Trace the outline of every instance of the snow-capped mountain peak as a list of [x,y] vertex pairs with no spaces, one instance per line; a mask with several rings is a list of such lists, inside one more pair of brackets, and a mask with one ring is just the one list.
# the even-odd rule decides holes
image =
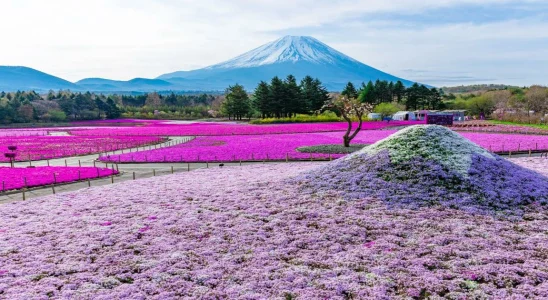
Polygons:
[[305,61],[316,64],[335,64],[340,61],[357,63],[357,61],[332,48],[312,37],[306,36],[286,36],[279,39],[261,46],[243,54],[235,58],[206,68],[207,69],[218,69],[241,68],[254,67],[278,63]]

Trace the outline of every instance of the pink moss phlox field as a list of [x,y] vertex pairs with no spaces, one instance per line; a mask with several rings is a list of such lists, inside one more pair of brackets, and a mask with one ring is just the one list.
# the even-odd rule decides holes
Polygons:
[[477,126],[468,126],[464,127],[458,126],[449,127],[456,131],[486,132],[489,133],[501,133],[524,134],[548,135],[548,130],[540,128],[531,127],[529,126],[512,125],[496,124],[498,125],[487,126],[483,125]]
[[[325,133],[293,134],[225,136],[216,136],[198,137],[186,143],[164,148],[117,155],[101,156],[101,161],[119,162],[197,162],[263,160],[285,160],[286,156],[293,160],[305,160],[310,159],[310,154],[296,151],[298,147],[328,144],[342,144],[342,132],[327,132]],[[499,152],[536,150],[548,150],[548,136],[501,134],[471,133],[465,132],[460,134],[488,150]],[[395,130],[367,130],[359,133],[352,143],[359,144],[372,144],[396,132]],[[328,159],[330,155],[317,153],[312,155],[313,159]],[[331,154],[332,158],[342,157],[342,154]]]
[[[102,136],[15,136],[5,137],[0,137],[0,145],[4,146],[3,152],[9,152],[6,146],[17,146],[16,155],[16,161],[38,160],[101,153],[109,151],[146,145],[159,142],[160,138],[147,136],[133,136],[129,137],[119,136],[108,137]],[[0,162],[10,161],[0,151]]]
[[18,167],[14,168],[6,167],[0,167],[0,190],[4,191],[24,188],[26,179],[26,187],[34,187],[48,185],[56,183],[64,183],[73,181],[103,177],[118,173],[117,171],[110,169],[90,167],[34,167],[30,168],[26,167]]
[[[101,156],[101,161],[124,162],[178,162],[182,161],[189,162],[223,161],[276,160],[283,160],[287,158],[295,160],[310,160],[311,154],[296,151],[299,147],[324,144],[337,144],[342,143],[341,132],[333,133],[287,134],[260,135],[218,136],[198,137],[189,142],[170,147],[117,155]],[[355,143],[373,143],[387,136],[386,132],[382,130],[368,130],[367,134],[363,133],[355,139]],[[330,154],[312,154],[312,159],[328,159]],[[343,157],[339,154],[331,154],[332,158]]]
[[[123,135],[127,136],[138,135],[167,136],[202,136],[247,135],[284,134],[297,133],[307,133],[322,132],[343,131],[347,129],[347,123],[342,122],[328,123],[309,123],[289,124],[257,125],[230,123],[203,123],[175,124],[166,122],[140,127],[122,127],[114,129],[100,128],[89,130],[74,129],[69,132],[74,135]],[[362,130],[371,130],[382,129],[388,127],[422,124],[425,122],[407,121],[394,121],[389,123],[385,122],[363,122]],[[354,123],[353,127],[357,127],[357,123]]]
[[27,129],[8,129],[6,130],[0,130],[0,137],[25,136],[44,136],[48,134],[47,130]]
[[457,299],[548,298],[548,266],[546,236],[548,213],[540,208],[528,212],[522,221],[516,222],[469,214],[463,211],[436,207],[416,209],[390,209],[380,202],[369,198],[345,201],[332,194],[315,195],[305,194],[297,186],[287,184],[285,180],[319,165],[311,163],[280,163],[197,171],[105,186],[0,206],[0,294],[7,299],[69,298],[74,299],[370,299],[444,298]]

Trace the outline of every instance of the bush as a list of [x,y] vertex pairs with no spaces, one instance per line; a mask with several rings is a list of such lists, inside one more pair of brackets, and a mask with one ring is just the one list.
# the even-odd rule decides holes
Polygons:
[[299,114],[294,117],[286,118],[272,118],[258,119],[250,121],[251,124],[268,124],[291,123],[303,123],[326,122],[339,122],[340,118],[336,116],[336,114],[332,112],[325,112],[319,115],[309,115]]
[[343,145],[335,144],[331,144],[329,145],[324,145],[308,146],[302,147],[295,149],[299,152],[306,153],[313,153],[336,154],[347,154],[364,149],[362,148],[369,145],[366,144],[351,144],[350,147],[344,147]]

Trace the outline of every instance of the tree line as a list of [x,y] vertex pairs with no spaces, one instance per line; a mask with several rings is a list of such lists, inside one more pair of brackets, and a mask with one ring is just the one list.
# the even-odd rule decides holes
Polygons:
[[250,97],[244,87],[238,84],[229,87],[226,91],[225,101],[222,104],[222,113],[230,118],[240,120],[244,117],[253,115],[255,113],[262,118],[276,118],[291,117],[297,114],[309,114],[320,110],[325,103],[330,99],[329,93],[318,78],[315,79],[310,76],[304,77],[299,84],[293,75],[288,75],[284,81],[277,76],[273,77],[269,82],[261,81],[254,90],[252,97]]
[[374,84],[371,80],[366,84],[363,82],[358,90],[351,81],[348,83],[341,94],[347,97],[357,99],[362,103],[367,103],[376,106],[383,103],[389,103],[400,104],[404,106],[406,110],[411,110],[426,109],[435,110],[445,108],[442,101],[443,91],[435,88],[429,88],[424,85],[420,85],[415,83],[409,87],[405,87],[401,81],[392,82],[377,80]]
[[507,121],[523,123],[548,123],[548,88],[543,86],[535,85],[525,88],[502,86],[500,90],[478,91],[469,93],[457,94],[450,94],[445,97],[445,102],[448,108],[455,109],[466,109],[469,115],[476,116],[482,115],[491,117],[502,121]]
[[215,103],[220,101],[218,96],[204,94],[194,95],[180,95],[172,93],[166,94],[150,93],[139,95],[105,95],[88,92],[84,93],[77,93],[69,91],[50,91],[42,96],[34,91],[18,91],[13,93],[0,92],[0,123],[5,124],[17,123],[50,122],[58,122],[80,120],[113,119],[123,117],[146,118],[201,118],[211,116],[211,108]]

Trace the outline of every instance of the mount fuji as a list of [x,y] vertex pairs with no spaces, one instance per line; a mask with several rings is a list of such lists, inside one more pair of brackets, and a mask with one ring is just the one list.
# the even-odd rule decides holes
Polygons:
[[254,89],[260,80],[268,81],[275,76],[283,78],[290,74],[300,79],[308,75],[319,78],[328,89],[334,91],[341,91],[349,81],[358,84],[372,80],[402,81],[404,85],[408,86],[414,83],[381,71],[358,61],[334,49],[312,37],[304,36],[286,36],[227,61],[201,69],[190,71],[180,71],[161,75],[157,79],[165,80],[173,83],[204,82],[208,83],[209,90],[224,89],[230,84],[238,83],[249,89]]
[[229,85],[242,84],[248,91],[252,91],[260,81],[269,81],[275,76],[284,78],[291,73],[299,80],[308,75],[321,80],[329,91],[341,91],[349,81],[357,85],[365,82],[379,80],[396,81],[400,80],[406,87],[414,83],[388,74],[358,61],[334,49],[314,38],[305,36],[287,36],[259,47],[230,60],[204,68],[190,71],[180,71],[162,75],[155,79],[135,78],[127,81],[113,80],[101,78],[87,78],[73,83],[43,72],[25,67],[16,67],[0,66],[0,91],[31,90],[42,91],[62,89],[69,89],[75,91],[88,91],[114,93],[163,91],[202,91],[207,92],[224,91]]

